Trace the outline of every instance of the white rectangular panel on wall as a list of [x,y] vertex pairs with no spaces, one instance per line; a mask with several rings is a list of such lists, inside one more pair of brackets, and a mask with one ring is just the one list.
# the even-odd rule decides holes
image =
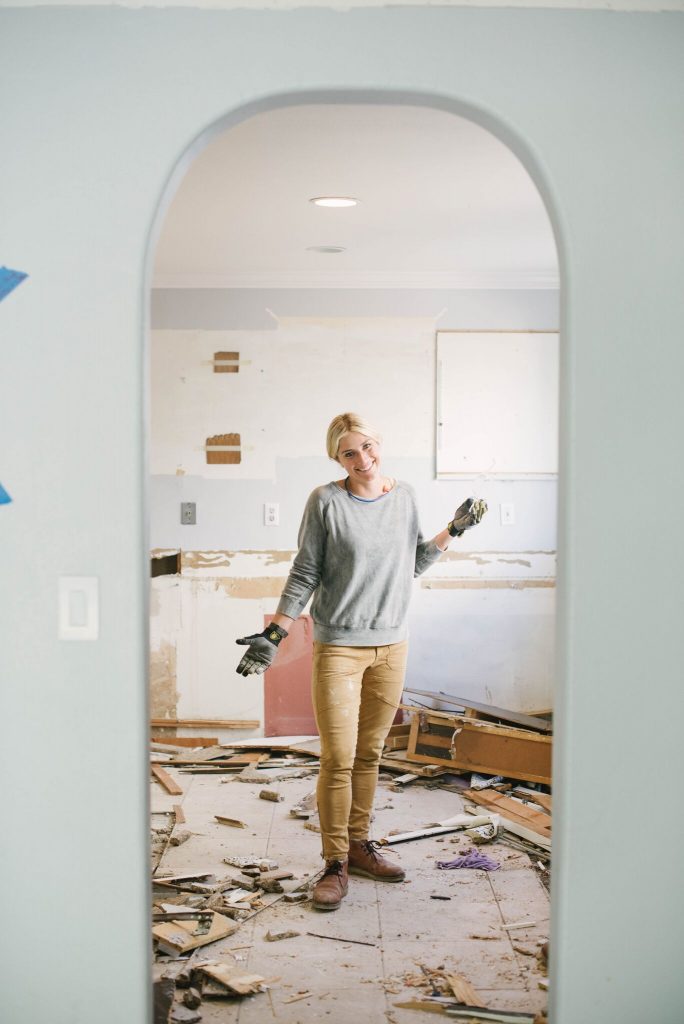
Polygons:
[[442,478],[485,474],[505,478],[556,476],[558,469],[558,416],[559,335],[557,331],[437,331],[436,476]]

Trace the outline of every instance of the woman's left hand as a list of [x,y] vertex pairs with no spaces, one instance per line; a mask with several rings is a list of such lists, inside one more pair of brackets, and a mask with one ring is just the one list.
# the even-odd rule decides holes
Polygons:
[[447,529],[451,536],[461,536],[468,529],[476,525],[480,522],[487,511],[488,507],[484,499],[468,498],[457,508],[453,519],[448,525]]

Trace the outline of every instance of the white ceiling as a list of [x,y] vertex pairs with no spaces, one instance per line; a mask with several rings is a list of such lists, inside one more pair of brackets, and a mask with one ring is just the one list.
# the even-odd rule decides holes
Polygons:
[[[440,111],[419,107],[359,105],[309,105],[262,113],[219,135],[194,160],[168,210],[156,252],[154,287],[311,287],[542,288],[558,286],[557,256],[549,220],[536,187],[519,161],[498,139],[471,121]],[[315,207],[308,199],[326,194],[354,196],[360,204],[348,210]],[[307,246],[344,246],[345,252],[331,255],[307,251]]]

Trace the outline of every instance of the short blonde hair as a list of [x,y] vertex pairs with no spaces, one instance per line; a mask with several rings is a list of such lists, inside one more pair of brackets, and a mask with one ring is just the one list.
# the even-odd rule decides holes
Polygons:
[[326,450],[330,459],[337,462],[340,442],[343,436],[350,432],[356,432],[365,435],[379,444],[382,439],[380,433],[357,413],[351,412],[346,412],[335,417],[329,425],[326,437]]

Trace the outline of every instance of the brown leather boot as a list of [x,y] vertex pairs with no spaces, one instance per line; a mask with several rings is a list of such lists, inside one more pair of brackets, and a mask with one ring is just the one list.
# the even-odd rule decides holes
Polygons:
[[350,846],[348,864],[349,873],[363,876],[381,881],[396,882],[403,881],[405,877],[405,871],[396,864],[388,860],[378,852],[383,847],[380,842],[369,840],[357,840],[351,839]]
[[314,887],[312,895],[314,908],[321,910],[334,910],[338,909],[343,898],[348,893],[348,863],[346,859],[344,861],[336,860],[327,861],[323,875]]

